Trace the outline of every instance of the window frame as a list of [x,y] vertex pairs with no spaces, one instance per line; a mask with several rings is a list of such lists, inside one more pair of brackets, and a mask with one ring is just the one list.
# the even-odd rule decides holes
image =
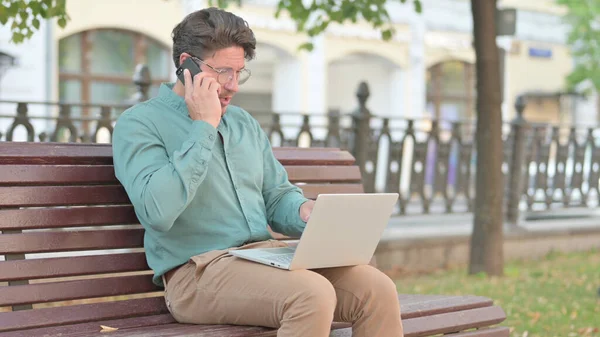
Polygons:
[[[91,71],[91,61],[92,43],[90,37],[91,34],[98,31],[110,31],[133,36],[134,65],[143,64],[147,64],[146,55],[149,41],[160,46],[170,55],[170,49],[158,40],[138,32],[128,30],[113,28],[99,28],[84,31],[74,34],[80,38],[81,51],[81,67],[80,72],[62,71],[58,65],[58,76],[59,86],[64,81],[76,81],[80,83],[81,95],[78,103],[87,104],[98,104],[98,102],[91,102],[91,88],[93,82],[100,82],[114,84],[127,84],[134,86],[132,78],[133,73],[120,75],[108,75],[96,74]],[[160,85],[161,83],[170,81],[170,78],[157,78],[151,77],[151,85]],[[170,57],[168,57],[169,70],[172,66]],[[112,104],[122,104],[125,102],[118,102],[116,101]],[[59,46],[58,54],[60,58],[61,51]],[[64,39],[73,37],[73,35],[62,38]],[[58,94],[60,98],[60,89]]]
[[[441,106],[442,102],[455,102],[464,103],[467,108],[466,116],[461,116],[461,119],[473,119],[475,112],[476,86],[475,88],[475,69],[474,64],[459,60],[447,60],[434,64],[427,69],[429,80],[431,83],[431,90],[427,90],[426,95],[427,104],[432,103],[434,109],[432,118],[440,120],[441,114]],[[442,86],[443,70],[444,65],[450,62],[459,62],[463,67],[465,81],[464,86],[464,94],[450,94],[444,93]]]

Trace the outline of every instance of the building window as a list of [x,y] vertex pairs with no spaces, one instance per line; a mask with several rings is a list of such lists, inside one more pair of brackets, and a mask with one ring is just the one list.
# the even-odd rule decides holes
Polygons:
[[170,55],[170,50],[158,42],[144,35],[128,31],[112,29],[98,29],[75,34],[60,40],[59,45],[59,98],[61,102],[97,104],[122,104],[129,99],[136,89],[131,81],[136,65],[144,63],[149,67],[152,80],[152,85],[149,91],[149,96],[154,96],[161,82],[169,81],[172,62]]
[[475,117],[475,88],[474,67],[472,64],[460,61],[446,61],[435,65],[429,68],[427,72],[427,108],[433,118],[445,120],[450,120],[471,119]]

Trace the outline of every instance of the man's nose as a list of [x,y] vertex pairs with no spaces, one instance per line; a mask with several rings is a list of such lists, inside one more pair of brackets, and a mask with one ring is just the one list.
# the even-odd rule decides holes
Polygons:
[[237,78],[235,78],[230,81],[224,84],[224,88],[229,91],[232,92],[237,92],[239,87],[238,83]]

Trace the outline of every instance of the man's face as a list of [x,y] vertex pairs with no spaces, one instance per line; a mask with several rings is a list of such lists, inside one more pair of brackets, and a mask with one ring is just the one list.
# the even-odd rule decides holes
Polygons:
[[[206,58],[201,66],[202,71],[207,73],[219,81],[221,88],[219,96],[223,114],[224,113],[232,98],[238,90],[238,84],[239,72],[245,68],[245,61],[243,48],[236,46],[235,46],[217,50],[211,57]],[[227,82],[226,78],[227,78],[226,72],[233,74],[233,78]]]

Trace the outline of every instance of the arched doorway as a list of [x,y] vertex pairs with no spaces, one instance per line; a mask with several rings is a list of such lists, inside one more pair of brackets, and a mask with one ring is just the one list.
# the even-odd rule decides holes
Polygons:
[[[292,140],[297,133],[301,121],[300,114],[302,110],[302,83],[301,79],[302,71],[302,64],[299,59],[282,48],[270,43],[258,42],[256,50],[256,57],[245,65],[252,73],[251,78],[242,86],[232,100],[232,104],[239,106],[250,113],[267,131],[271,130],[273,125],[273,113],[280,114],[280,124],[285,125],[281,129],[285,139]],[[271,139],[273,146],[283,145],[284,140],[276,137]]]
[[430,114],[431,118],[446,120],[454,120],[471,119],[475,117],[475,70],[473,64],[457,60],[451,60],[438,63],[427,69],[427,109]]
[[66,102],[101,104],[121,104],[131,96],[135,89],[132,83],[132,77],[136,65],[142,63],[148,65],[152,80],[149,96],[154,96],[160,83],[169,80],[173,66],[169,48],[154,40],[140,33],[117,29],[97,29],[80,32],[64,38],[59,41],[59,101]]
[[[258,42],[256,50],[256,57],[247,63],[247,68],[251,70],[252,76],[243,86],[232,100],[232,104],[238,105],[256,116],[269,115],[273,112],[282,113],[299,113],[299,106],[293,102],[299,100],[300,94],[300,78],[297,77],[301,67],[300,61],[295,57],[284,50],[274,45],[266,43]],[[299,84],[294,88],[293,83]]]
[[344,113],[350,112],[358,107],[356,92],[360,82],[364,81],[369,85],[370,94],[367,105],[372,114],[382,116],[401,116],[403,103],[402,98],[402,69],[391,61],[378,55],[365,53],[353,53],[337,59],[329,63],[327,73],[329,79],[328,83],[327,100],[329,110],[338,110]]
[[[364,81],[369,85],[369,97],[366,104],[372,115],[377,116],[371,120],[370,126],[375,130],[380,130],[383,126],[383,119],[377,117],[400,117],[406,114],[405,108],[404,69],[390,59],[376,54],[365,52],[353,52],[333,60],[329,63],[327,72],[328,80],[327,102],[329,110],[337,110],[343,115],[351,113],[360,107],[356,93],[360,83]],[[381,191],[385,188],[387,176],[387,168],[390,161],[388,155],[392,138],[400,138],[397,132],[391,132],[391,138],[385,135],[378,139],[377,147],[377,159],[370,153],[365,164],[365,169],[368,174],[373,174],[375,178],[375,191]],[[341,123],[342,128],[349,128],[350,119],[344,119]]]
[[[449,60],[435,64],[427,69],[426,85],[427,95],[427,108],[430,118],[440,120],[438,133],[440,142],[451,142],[451,148],[448,160],[447,182],[451,186],[455,185],[458,173],[459,148],[457,142],[451,140],[452,134],[452,122],[462,121],[467,122],[466,126],[459,130],[463,142],[473,141],[474,127],[469,127],[468,121],[474,120],[476,116],[475,109],[476,88],[475,83],[475,69],[473,64],[459,60]],[[427,164],[425,178],[427,186],[433,186],[438,165],[438,152],[436,144],[430,144],[427,154]]]

